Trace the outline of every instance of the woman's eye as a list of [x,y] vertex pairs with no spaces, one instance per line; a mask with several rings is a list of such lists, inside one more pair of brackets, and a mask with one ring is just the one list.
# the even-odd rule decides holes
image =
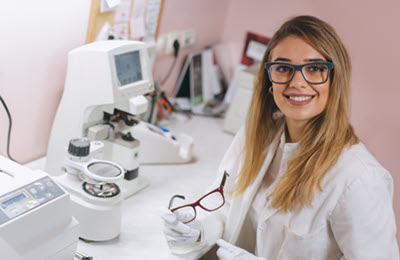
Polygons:
[[285,72],[292,71],[292,68],[288,66],[282,66],[284,65],[280,66],[276,69],[276,70],[280,72]]
[[309,66],[308,69],[310,72],[323,72],[325,69],[325,67],[323,66]]

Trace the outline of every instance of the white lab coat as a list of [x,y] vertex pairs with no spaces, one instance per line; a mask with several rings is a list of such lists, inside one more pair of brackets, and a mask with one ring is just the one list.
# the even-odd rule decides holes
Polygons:
[[[224,169],[230,174],[225,186],[224,193],[227,201],[224,207],[210,214],[202,212],[200,218],[203,225],[202,240],[198,244],[180,251],[202,254],[208,251],[214,244],[217,239],[221,237],[228,242],[252,252],[257,244],[258,251],[268,256],[266,260],[283,259],[319,260],[382,259],[395,260],[399,259],[399,252],[396,239],[396,224],[392,205],[393,183],[391,176],[376,160],[361,143],[353,146],[342,153],[338,163],[328,171],[322,183],[323,192],[316,192],[312,207],[303,209],[295,212],[284,213],[273,208],[268,204],[255,234],[248,216],[248,212],[259,186],[275,154],[282,131],[275,138],[268,148],[266,158],[262,167],[255,180],[240,197],[234,197],[230,195],[242,165],[240,155],[244,141],[244,132],[243,127],[237,134],[221,162],[216,179],[210,190],[219,186]],[[276,182],[270,186],[272,191],[275,186]]]

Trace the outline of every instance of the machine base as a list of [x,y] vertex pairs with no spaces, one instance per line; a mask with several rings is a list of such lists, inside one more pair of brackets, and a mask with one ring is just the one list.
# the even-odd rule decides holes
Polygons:
[[54,177],[55,181],[63,187],[70,195],[72,211],[72,215],[77,219],[80,225],[79,237],[88,241],[105,241],[110,240],[118,236],[121,230],[122,206],[123,198],[121,193],[117,194],[116,196],[104,198],[96,197],[85,192],[82,187],[82,181],[75,176],[68,174],[62,174],[64,175]]
[[140,175],[134,179],[129,181],[124,179],[120,181],[118,181],[118,185],[121,189],[122,195],[124,199],[126,199],[130,197],[136,193],[142,190],[148,186],[150,184],[148,179]]

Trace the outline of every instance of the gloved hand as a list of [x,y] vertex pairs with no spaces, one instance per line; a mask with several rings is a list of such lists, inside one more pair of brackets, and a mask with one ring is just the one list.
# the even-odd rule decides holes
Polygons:
[[161,214],[162,222],[162,226],[163,232],[167,241],[169,245],[174,246],[182,246],[191,245],[197,242],[199,238],[202,228],[201,222],[195,219],[191,223],[185,224],[180,220],[184,217],[169,211],[171,210],[164,208]]
[[217,252],[217,256],[218,256],[220,260],[265,260],[264,258],[258,257],[250,253],[243,249],[233,245],[221,239],[217,240],[218,247],[220,247]]

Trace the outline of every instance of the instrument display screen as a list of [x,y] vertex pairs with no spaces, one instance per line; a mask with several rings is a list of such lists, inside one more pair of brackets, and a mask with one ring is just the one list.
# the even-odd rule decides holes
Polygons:
[[7,208],[12,205],[21,201],[28,198],[24,193],[20,193],[20,194],[8,200],[1,203],[2,208],[6,209]]
[[117,76],[120,88],[121,87],[128,84],[143,80],[142,70],[141,65],[140,59],[140,55],[139,51],[135,51],[126,53],[115,56],[115,60]]

